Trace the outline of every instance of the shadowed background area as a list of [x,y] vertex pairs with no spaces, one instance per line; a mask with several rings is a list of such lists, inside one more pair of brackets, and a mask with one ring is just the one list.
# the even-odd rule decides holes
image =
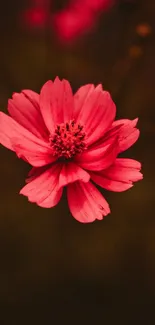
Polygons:
[[[155,0],[127,0],[117,1],[106,13],[102,13],[90,31],[70,43],[60,42],[54,28],[49,21],[41,28],[29,28],[22,24],[22,12],[30,6],[30,1],[6,1],[0,3],[0,39],[1,43],[0,60],[0,109],[6,113],[7,101],[13,93],[28,88],[38,92],[45,81],[53,78],[57,75],[70,81],[74,91],[85,83],[102,83],[105,89],[110,91],[117,106],[117,118],[128,118],[133,119],[138,116],[141,136],[138,142],[123,155],[141,161],[143,165],[144,180],[136,184],[131,190],[122,193],[102,192],[110,204],[112,213],[102,221],[89,224],[81,224],[74,220],[69,212],[65,195],[57,207],[50,209],[42,209],[28,202],[26,198],[19,195],[19,191],[23,186],[30,167],[7,149],[0,147],[0,301],[0,325],[31,324],[112,324],[116,321],[120,324],[154,324],[155,320],[155,227],[154,208],[155,154],[154,150],[155,134]],[[51,10],[57,12],[64,7],[67,1],[52,1]]]

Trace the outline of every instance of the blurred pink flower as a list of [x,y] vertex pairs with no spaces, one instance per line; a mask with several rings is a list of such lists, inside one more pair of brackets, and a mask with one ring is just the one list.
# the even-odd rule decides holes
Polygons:
[[67,197],[70,210],[74,218],[81,222],[92,222],[96,219],[103,219],[110,211],[109,206],[105,199],[94,185],[92,181],[107,190],[119,192],[124,191],[132,187],[134,182],[142,179],[142,174],[140,173],[141,165],[138,161],[126,158],[117,158],[118,154],[127,149],[135,143],[139,136],[139,131],[136,127],[138,119],[132,120],[127,119],[115,121],[116,108],[109,93],[103,90],[101,85],[95,87],[92,83],[81,87],[73,96],[71,86],[67,80],[60,81],[58,77],[53,81],[49,81],[44,84],[39,95],[31,90],[24,90],[20,93],[14,93],[12,98],[8,103],[9,116],[0,111],[0,143],[9,149],[15,151],[18,157],[23,159],[33,166],[29,174],[27,181],[27,185],[23,187],[20,193],[28,197],[30,202],[34,202],[41,207],[50,208],[56,205],[62,196],[63,188],[67,185]]
[[48,15],[46,13],[43,9],[37,8],[33,8],[28,10],[24,13],[24,20],[30,25],[28,26],[35,27],[44,27],[46,24]]
[[94,21],[94,15],[85,8],[86,10],[83,9],[83,7],[78,10],[74,8],[67,9],[57,14],[52,16],[52,24],[57,32],[58,35],[61,40],[66,42],[71,41],[82,35],[84,33],[90,30],[93,25]]
[[98,18],[98,14],[108,9],[114,2],[114,0],[73,0],[70,2],[70,6],[53,16],[53,21],[59,36],[62,40],[69,41],[81,35],[85,32],[92,28],[96,22]]
[[31,2],[31,6],[29,9],[25,10],[21,16],[21,20],[22,24],[23,22],[25,23],[32,28],[32,27],[39,28],[44,28],[47,24],[50,18],[50,10],[49,12],[50,6],[50,0],[32,0]]
[[22,22],[25,21],[28,26],[33,27],[43,27],[47,26],[55,29],[59,38],[63,41],[70,41],[80,36],[85,32],[92,28],[96,22],[98,18],[98,14],[102,12],[107,10],[113,4],[115,0],[71,0],[68,6],[64,9],[60,11],[55,14],[54,13],[50,13],[50,9],[51,5],[49,0],[32,0],[31,8],[25,11],[22,17]]

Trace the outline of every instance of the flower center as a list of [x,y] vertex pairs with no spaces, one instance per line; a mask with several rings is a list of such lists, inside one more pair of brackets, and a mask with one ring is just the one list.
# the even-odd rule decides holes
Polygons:
[[60,157],[64,157],[65,159],[69,159],[73,157],[75,154],[79,154],[80,153],[84,150],[86,149],[86,145],[84,141],[86,136],[84,132],[83,131],[83,127],[81,124],[77,124],[74,120],[70,120],[72,121],[60,124],[59,123],[56,127],[54,134],[49,137],[51,147],[53,148],[54,156]]

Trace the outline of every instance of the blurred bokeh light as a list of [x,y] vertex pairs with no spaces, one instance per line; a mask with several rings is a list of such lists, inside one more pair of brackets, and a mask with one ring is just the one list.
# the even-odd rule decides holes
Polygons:
[[66,2],[66,6],[59,10],[55,12],[54,8],[53,1],[47,0],[31,0],[30,4],[30,8],[25,8],[23,12],[21,13],[19,18],[22,26],[33,29],[39,28],[43,28],[54,29],[55,32],[60,41],[67,42],[71,42],[84,34],[90,30],[94,26],[102,12],[104,12],[111,8],[114,3],[114,0],[71,0],[68,2]]

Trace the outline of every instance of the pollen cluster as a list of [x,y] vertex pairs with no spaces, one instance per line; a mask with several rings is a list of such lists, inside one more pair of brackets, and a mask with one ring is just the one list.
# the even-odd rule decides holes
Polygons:
[[64,157],[65,159],[69,159],[71,158],[77,154],[79,154],[84,150],[86,149],[85,138],[85,134],[83,131],[83,126],[80,124],[78,124],[73,120],[70,121],[65,123],[59,124],[56,127],[54,134],[50,136],[50,144],[53,150],[53,155],[59,157],[57,158]]

